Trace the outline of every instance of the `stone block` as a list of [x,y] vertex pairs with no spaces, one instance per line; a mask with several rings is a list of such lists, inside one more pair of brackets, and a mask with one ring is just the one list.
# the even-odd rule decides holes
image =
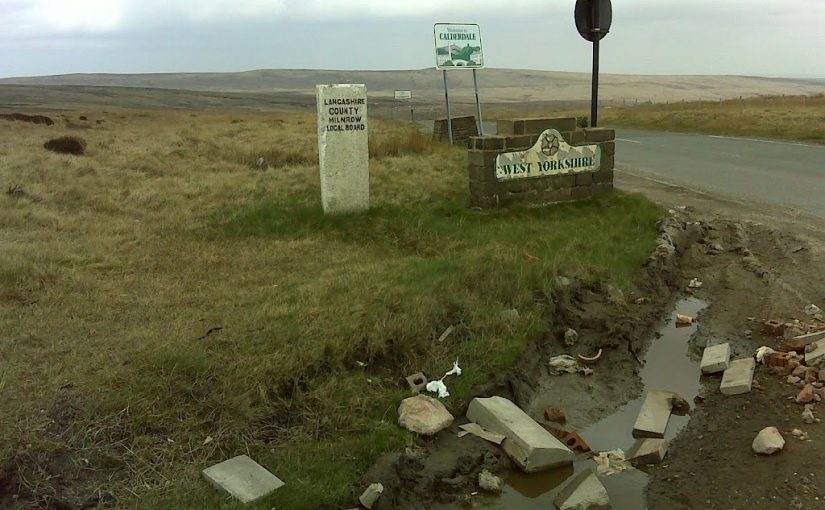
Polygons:
[[721,394],[730,395],[736,395],[746,393],[751,390],[752,381],[755,368],[755,360],[752,358],[733,360],[724,372],[720,387]]
[[612,142],[606,142],[602,143],[602,146],[604,150],[604,154],[610,156],[616,155],[615,154],[615,142],[611,141]]
[[726,343],[710,346],[704,349],[700,367],[703,374],[711,374],[726,371],[730,364],[730,345]]
[[634,444],[628,452],[626,458],[636,464],[648,465],[653,464],[658,464],[662,461],[666,454],[668,449],[668,442],[661,438],[639,438]]
[[589,186],[593,184],[594,180],[594,173],[583,173],[575,175],[575,186]]
[[497,120],[496,125],[496,131],[498,135],[514,135],[515,133],[514,129],[515,121],[511,119],[503,120]]
[[567,201],[571,200],[571,188],[561,188],[559,189],[550,189],[546,190],[541,193],[540,198],[543,203],[551,203]]
[[585,128],[584,131],[585,142],[607,142],[615,140],[615,131],[612,129],[595,127],[597,128]]
[[527,118],[522,120],[521,131],[522,134],[538,134],[547,129],[555,129],[561,132],[566,131],[572,131],[576,130],[576,118]]
[[611,169],[603,169],[593,174],[593,181],[596,183],[614,183],[614,171]]
[[561,175],[559,176],[554,176],[550,178],[548,189],[554,189],[571,188],[575,186],[575,175]]
[[369,207],[369,175],[367,105],[366,86],[358,84],[339,84],[337,85],[318,85],[316,89],[318,116],[318,137],[321,192],[323,209],[326,214],[348,213],[366,211]]
[[614,188],[613,182],[606,182],[604,183],[594,184],[591,188],[593,196],[608,194],[612,192]]
[[576,145],[585,143],[585,135],[583,130],[578,130],[570,133],[570,138],[565,140],[572,145]]
[[808,352],[805,353],[805,361],[807,366],[812,366],[825,357],[825,341],[818,341],[810,344],[806,349]]
[[499,136],[485,136],[476,138],[475,142],[476,146],[476,150],[496,150],[503,151],[505,147],[505,137]]
[[592,195],[592,191],[591,186],[576,186],[571,189],[571,199],[576,200],[590,198]]
[[530,473],[544,470],[573,463],[574,453],[513,403],[505,398],[495,396],[488,398],[474,398],[467,409],[467,418],[488,430],[506,436],[502,446],[505,451],[523,471]]
[[605,155],[602,159],[601,163],[600,170],[610,170],[612,171],[615,167],[615,156],[611,155]]
[[533,145],[532,139],[533,137],[529,135],[517,135],[515,136],[509,136],[505,138],[505,146],[507,151],[522,150],[527,149]]
[[497,156],[502,152],[497,150],[468,150],[468,164],[470,165],[494,168]]
[[243,503],[250,503],[266,496],[284,485],[282,481],[268,471],[246,455],[241,455],[215,465],[203,470],[202,474],[206,480],[216,488],[224,491]]
[[612,506],[606,489],[596,475],[590,470],[586,470],[573,478],[558,494],[554,499],[554,504],[558,510],[612,510]]
[[663,438],[665,433],[672,409],[674,393],[673,392],[658,390],[650,390],[646,396],[635,423],[633,433],[633,437],[638,438]]

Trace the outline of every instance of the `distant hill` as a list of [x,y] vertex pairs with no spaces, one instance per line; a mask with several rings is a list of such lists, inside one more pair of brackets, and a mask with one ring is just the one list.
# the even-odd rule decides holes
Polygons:
[[[313,95],[315,85],[325,83],[365,83],[372,97],[391,97],[396,89],[413,90],[413,100],[428,102],[443,101],[443,84],[441,72],[431,68],[419,70],[377,71],[299,70],[260,70],[232,73],[93,74],[78,74],[0,79],[0,85],[95,86],[186,90],[215,93],[287,93],[291,95]],[[737,76],[667,75],[628,75],[606,74],[601,76],[601,97],[607,100],[631,102],[692,100],[699,99],[714,100],[741,96],[825,93],[825,81],[810,79],[789,79]],[[586,73],[489,68],[478,71],[482,101],[498,103],[585,99],[589,97],[590,75]],[[470,101],[472,97],[472,77],[469,71],[456,70],[449,73],[450,91],[455,101]]]

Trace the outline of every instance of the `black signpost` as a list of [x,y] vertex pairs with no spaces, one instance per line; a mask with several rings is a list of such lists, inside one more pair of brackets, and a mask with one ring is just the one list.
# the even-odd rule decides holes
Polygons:
[[592,95],[591,100],[591,123],[592,127],[597,127],[598,103],[599,53],[599,41],[606,36],[612,23],[612,7],[611,0],[577,0],[575,7],[575,21],[577,30],[583,38],[593,43]]

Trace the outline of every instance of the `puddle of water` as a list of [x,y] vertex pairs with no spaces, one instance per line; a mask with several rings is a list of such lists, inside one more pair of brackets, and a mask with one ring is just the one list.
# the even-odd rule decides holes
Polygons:
[[[693,406],[693,399],[701,389],[699,364],[688,357],[689,338],[696,332],[696,325],[676,328],[676,313],[694,316],[708,304],[695,298],[688,298],[679,302],[666,325],[660,331],[661,337],[653,340],[644,358],[645,364],[640,373],[645,390],[639,398],[628,403],[613,414],[579,432],[594,451],[606,451],[619,448],[627,452],[636,440],[632,436],[633,426],[648,389],[659,389],[677,392]],[[530,475],[514,471],[507,479],[505,489],[499,498],[490,498],[484,506],[493,509],[545,510],[553,508],[553,499],[570,476],[586,469],[595,469],[595,463],[591,460],[576,461],[573,466]],[[614,510],[646,510],[644,491],[648,477],[644,472],[634,469],[599,479],[608,491]],[[671,415],[665,437],[670,441],[688,422],[690,416],[679,416]]]

